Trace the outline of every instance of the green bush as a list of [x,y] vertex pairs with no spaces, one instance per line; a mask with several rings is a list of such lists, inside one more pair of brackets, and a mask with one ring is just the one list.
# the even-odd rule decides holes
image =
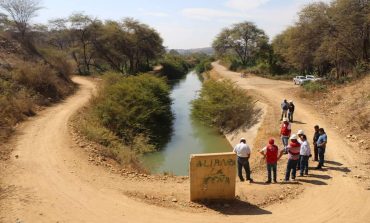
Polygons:
[[180,56],[171,55],[167,55],[160,63],[162,66],[161,75],[166,76],[168,80],[171,80],[180,79],[187,74],[190,66],[185,60],[185,59]]
[[247,93],[229,80],[219,81],[211,80],[204,83],[203,87],[200,93],[200,97],[192,102],[192,114],[197,118],[212,126],[217,127],[222,132],[229,132],[245,125],[252,120],[255,112],[252,98],[246,94]]
[[241,69],[246,67],[239,61],[234,59],[230,61],[229,69],[232,71],[239,71],[237,70]]
[[212,69],[212,65],[211,64],[212,62],[213,61],[208,58],[201,60],[195,67],[195,69],[196,73],[201,74],[208,71]]
[[121,164],[135,164],[136,167],[139,164],[138,155],[146,152],[150,152],[154,150],[153,146],[148,143],[148,139],[141,136],[136,137],[133,144],[131,148],[121,142],[123,141],[115,134],[104,126],[102,124],[97,116],[92,111],[93,107],[90,106],[81,110],[74,118],[78,126],[78,131],[83,135],[89,140],[93,142],[97,143],[103,146],[102,155],[110,158],[115,160]]
[[104,127],[110,130],[122,140],[124,144],[131,146],[135,144],[136,137],[147,136],[149,143],[159,149],[168,139],[172,130],[172,118],[170,92],[169,87],[164,79],[148,74],[144,74],[137,76],[124,77],[119,74],[110,73],[104,77],[105,83],[98,95],[93,102],[94,112]]
[[327,86],[322,83],[319,81],[310,81],[306,82],[302,85],[305,90],[311,93],[326,92],[327,90]]

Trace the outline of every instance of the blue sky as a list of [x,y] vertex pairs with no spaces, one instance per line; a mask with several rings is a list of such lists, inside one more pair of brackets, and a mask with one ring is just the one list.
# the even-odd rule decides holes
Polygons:
[[[155,28],[161,35],[164,40],[164,45],[169,48],[181,48],[185,49],[211,46],[212,42],[215,37],[223,28],[235,23],[245,21],[251,21],[261,28],[272,38],[277,34],[296,21],[298,11],[305,5],[319,0],[119,0],[42,0],[43,9],[38,13],[38,17],[34,18],[34,22],[44,23],[53,18],[67,17],[74,12],[83,12],[89,15],[97,17],[101,19],[113,19],[118,20],[127,17],[132,17]],[[328,3],[331,0],[323,0]]]

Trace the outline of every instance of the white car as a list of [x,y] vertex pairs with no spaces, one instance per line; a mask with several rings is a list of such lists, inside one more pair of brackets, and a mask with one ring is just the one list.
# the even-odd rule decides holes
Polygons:
[[314,81],[318,81],[323,79],[321,78],[315,77],[314,75],[307,75],[305,76],[307,80]]
[[309,79],[308,79],[304,76],[295,76],[297,77],[293,78],[293,81],[295,85],[301,85],[305,82],[309,81]]

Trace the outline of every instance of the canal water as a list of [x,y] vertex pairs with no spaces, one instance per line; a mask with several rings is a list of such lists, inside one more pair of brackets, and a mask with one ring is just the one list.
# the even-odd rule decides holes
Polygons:
[[232,147],[224,136],[218,133],[216,129],[206,126],[191,116],[191,101],[197,97],[202,87],[202,83],[196,72],[190,72],[186,77],[174,86],[170,97],[173,99],[172,110],[175,117],[173,129],[173,133],[169,142],[161,151],[145,155],[142,159],[143,165],[152,173],[171,173],[177,175],[188,175],[189,161],[190,154],[222,152],[228,152],[232,150]]

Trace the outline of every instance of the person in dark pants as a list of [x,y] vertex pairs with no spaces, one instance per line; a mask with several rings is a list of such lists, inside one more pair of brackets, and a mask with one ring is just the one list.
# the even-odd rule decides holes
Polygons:
[[293,134],[290,138],[291,141],[287,148],[288,152],[288,160],[285,178],[286,183],[288,180],[289,182],[290,174],[292,174],[292,180],[295,180],[296,176],[296,170],[299,158],[300,150],[300,143],[298,142],[296,134]]
[[253,182],[253,180],[251,177],[251,172],[249,163],[249,159],[251,154],[251,150],[249,146],[247,144],[245,139],[243,138],[241,138],[240,143],[235,146],[233,151],[237,154],[238,160],[237,158],[238,170],[238,175],[241,182],[245,181],[244,180],[244,178],[242,172],[243,167],[246,173],[246,180],[250,181],[248,182]]
[[314,127],[315,132],[314,135],[313,139],[314,151],[314,161],[318,161],[318,154],[317,141],[320,135],[319,130],[319,126],[317,125],[315,126]]
[[317,143],[318,152],[319,162],[318,167],[317,165],[316,169],[322,169],[322,168],[324,165],[324,156],[326,148],[327,140],[327,136],[323,128],[320,128],[319,131],[320,136],[319,137],[316,143]]
[[306,134],[301,136],[301,140],[300,157],[300,176],[308,175],[309,159],[311,152],[309,144],[307,140]]
[[[307,138],[303,130],[299,130],[297,133],[297,137],[298,136],[297,140],[301,145],[303,141],[302,137],[303,139],[303,137]],[[299,157],[298,165],[297,166],[297,170],[300,170],[301,154]]]
[[289,108],[289,104],[285,98],[281,104],[282,114],[281,112],[281,117],[280,121],[284,120],[283,119],[283,118],[287,118],[287,113]]
[[274,139],[270,139],[269,142],[270,143],[259,152],[264,156],[264,157],[266,160],[268,176],[268,180],[264,183],[270,184],[272,181],[272,176],[271,172],[273,172],[273,179],[274,183],[277,183],[277,163],[283,154],[283,150],[279,151],[278,147],[274,144]]
[[288,106],[288,119],[291,124],[293,121],[293,115],[295,110],[295,106],[292,100],[290,100]]

